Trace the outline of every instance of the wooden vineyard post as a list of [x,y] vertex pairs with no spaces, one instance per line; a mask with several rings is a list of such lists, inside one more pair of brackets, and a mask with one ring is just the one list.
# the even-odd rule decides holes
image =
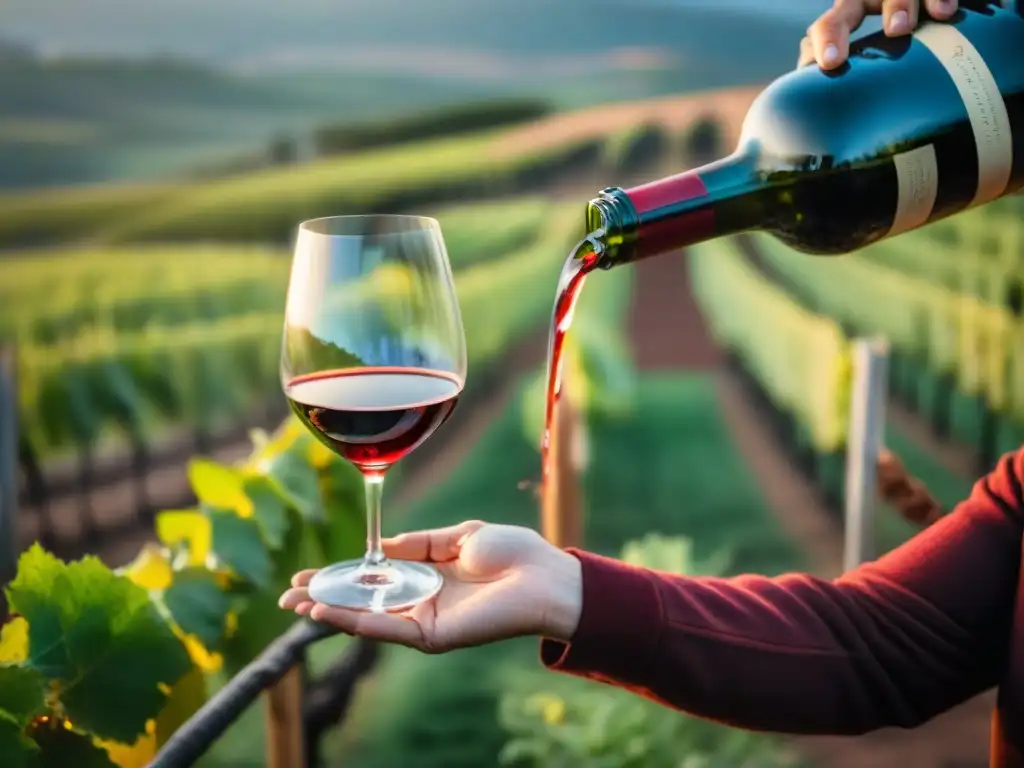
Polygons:
[[6,620],[8,607],[2,588],[14,578],[17,564],[18,544],[16,519],[18,499],[17,479],[18,473],[18,396],[15,346],[9,345],[0,345],[0,623]]
[[850,570],[874,558],[874,516],[878,498],[878,461],[884,438],[885,410],[888,387],[888,344],[883,340],[858,340],[854,346],[854,364],[847,452],[844,551],[844,570]]
[[273,686],[266,691],[267,768],[306,768],[304,717],[304,675],[303,664],[297,664]]
[[551,472],[543,484],[541,500],[541,533],[547,540],[559,547],[581,547],[583,543],[583,500],[582,475],[585,464],[586,436],[583,415],[569,392],[563,379],[563,394],[556,407],[550,437],[549,457],[551,462]]

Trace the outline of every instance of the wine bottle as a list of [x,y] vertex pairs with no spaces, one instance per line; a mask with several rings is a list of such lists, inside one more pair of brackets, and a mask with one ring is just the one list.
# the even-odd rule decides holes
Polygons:
[[745,231],[765,230],[802,253],[829,255],[846,253],[1020,190],[1024,184],[1024,21],[1012,1],[961,0],[961,8],[950,22],[924,21],[911,37],[889,38],[879,31],[852,43],[849,61],[829,73],[812,64],[786,74],[769,85],[753,102],[744,121],[737,149],[727,157],[694,170],[629,189],[607,188],[587,205],[588,240],[601,252],[598,266],[606,268],[678,249],[704,240]]

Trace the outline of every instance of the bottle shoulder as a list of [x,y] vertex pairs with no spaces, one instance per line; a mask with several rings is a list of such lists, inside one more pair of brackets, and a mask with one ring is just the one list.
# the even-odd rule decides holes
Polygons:
[[[922,29],[912,37],[890,38],[877,32],[854,43],[848,63],[836,71],[826,73],[813,64],[785,74],[769,85],[751,105],[741,133],[741,144],[755,139],[766,154],[778,158],[807,154],[829,156],[838,161],[872,155],[902,139],[938,131],[964,118],[964,98],[971,97],[957,90],[977,88],[977,69],[987,69],[1005,98],[1024,91],[1024,18],[994,7],[983,10],[962,11],[952,24],[930,24],[928,45],[921,43]],[[950,72],[958,67],[966,71],[959,86]]]

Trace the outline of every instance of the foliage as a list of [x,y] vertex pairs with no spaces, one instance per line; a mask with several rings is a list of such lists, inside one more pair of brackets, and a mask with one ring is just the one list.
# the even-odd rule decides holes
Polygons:
[[[825,441],[814,442],[814,436],[836,435],[845,444],[845,420],[840,417],[849,409],[852,362],[848,353],[840,356],[812,344],[816,328],[836,324],[826,316],[809,310],[797,297],[831,310],[848,305],[833,302],[840,292],[827,285],[812,294],[786,289],[744,262],[738,251],[721,241],[691,250],[690,261],[696,294],[715,335],[738,356],[776,410],[792,418],[796,429],[787,431],[790,449],[803,458],[808,448],[818,452],[815,482],[824,490],[842,481],[842,454],[828,456],[837,443]],[[892,421],[886,424],[885,442],[904,462],[911,473],[925,484],[945,508],[951,509],[968,495],[973,479],[953,476]],[[880,516],[875,534],[877,551],[885,553],[920,531],[895,513]],[[781,277],[800,271],[793,283],[808,284],[818,267],[799,254],[780,253],[760,252],[770,265],[785,265]],[[811,391],[800,389],[814,382],[813,376],[831,376],[831,389],[819,384]],[[871,261],[851,264],[850,270],[870,275],[874,269]],[[832,476],[822,471],[824,459],[838,460],[839,471]],[[814,375],[792,378],[790,374],[803,366],[810,365]],[[744,320],[747,308],[756,308],[757,323]],[[908,367],[897,354],[890,364],[898,369]],[[815,397],[822,407],[831,402],[830,411],[814,411]],[[917,371],[919,386],[930,380],[926,372]],[[897,285],[908,276],[891,269]],[[839,281],[845,292],[858,281]],[[872,317],[886,317],[876,303]],[[834,267],[822,270],[821,282],[828,271],[835,280]],[[780,355],[780,343],[791,351]],[[808,357],[801,350],[819,350]],[[773,337],[767,341],[762,337],[766,331]],[[893,386],[904,376],[893,376]],[[813,427],[815,418],[821,419],[818,428]],[[847,313],[835,312],[840,317],[851,317]],[[875,247],[862,252],[865,258]],[[774,365],[788,361],[781,369]],[[825,429],[831,419],[833,429]]]
[[[499,706],[499,720],[510,736],[499,757],[501,765],[528,768],[779,768],[796,763],[790,755],[783,753],[774,740],[759,734],[730,729],[670,709],[630,692],[579,678],[547,675],[527,683],[518,680],[513,691],[504,695]],[[671,573],[722,576],[731,556],[724,552],[699,565],[692,561],[693,544],[689,539],[651,534],[627,544],[620,558],[632,564]]]
[[104,242],[139,242],[200,240],[248,242],[283,242],[290,238],[298,221],[329,215],[395,211],[498,192],[514,192],[524,179],[578,162],[596,147],[596,141],[572,142],[541,148],[524,147],[521,151],[509,151],[500,130],[458,137],[441,138],[271,169],[209,182],[186,191],[131,218],[107,222],[93,234]]
[[525,196],[511,200],[487,201],[444,207],[432,213],[440,222],[452,269],[457,272],[466,267],[496,260],[502,256],[519,251],[537,241],[552,216],[551,201],[542,196]]
[[336,154],[443,136],[449,136],[536,120],[551,113],[551,107],[545,100],[530,98],[518,99],[492,100],[440,107],[412,114],[394,116],[362,123],[328,126],[317,130],[314,139],[318,153],[322,155]]
[[15,616],[0,633],[0,749],[7,765],[43,768],[74,765],[89,768],[142,768],[165,741],[206,700],[208,674],[241,668],[294,620],[294,615],[276,609],[276,600],[296,570],[358,555],[362,543],[361,486],[357,471],[322,447],[296,421],[289,421],[273,436],[259,435],[252,455],[238,466],[224,466],[205,459],[193,459],[188,474],[199,504],[193,509],[166,511],[156,516],[157,545],[147,545],[133,562],[115,573],[92,556],[66,564],[35,545],[19,559],[17,576],[5,590]]
[[99,243],[213,241],[226,243],[285,242],[291,238],[296,222],[325,215],[350,214],[434,206],[440,202],[471,199],[491,193],[507,195],[530,185],[542,174],[549,175],[597,156],[601,142],[597,139],[575,140],[538,148],[526,143],[516,149],[502,129],[490,129],[465,135],[442,137],[336,157],[276,166],[224,178],[160,185],[36,191],[0,197],[4,215],[0,223],[0,246]]
[[[283,308],[289,261],[282,251],[250,248],[161,247],[149,249],[76,250],[9,257],[0,294],[0,329],[6,324],[19,337],[19,384],[24,433],[38,455],[92,442],[117,432],[145,440],[169,423],[188,423],[208,430],[247,414],[280,396],[279,365]],[[554,206],[528,197],[499,205],[463,206],[438,211],[454,263],[461,266],[455,275],[472,369],[478,372],[527,330],[543,320],[551,299],[536,287],[555,277],[559,251],[566,250],[577,228],[576,206]]]
[[717,340],[736,354],[761,383],[778,408],[793,416],[802,429],[806,431],[814,449],[824,453],[840,450],[846,443],[850,384],[849,373],[850,362],[848,342],[840,326],[832,320],[815,314],[792,302],[786,292],[773,284],[748,263],[734,244],[721,240],[703,244],[691,250],[688,262],[695,296],[710,324]]
[[176,185],[146,185],[101,186],[16,193],[8,192],[0,194],[0,210],[4,210],[0,222],[0,246],[30,246],[79,238],[95,228],[97,222],[134,216],[151,206],[169,199],[178,193]]
[[[899,363],[896,389],[911,402],[921,402],[922,416],[974,451],[987,466],[999,453],[1019,446],[1024,424],[1024,321],[1013,313],[1014,296],[1022,283],[1019,251],[994,247],[992,253],[964,260],[962,247],[956,249],[958,269],[951,280],[945,270],[951,268],[950,247],[934,241],[926,228],[865,249],[861,256],[832,261],[809,259],[766,236],[754,239],[761,257],[781,286],[806,307],[844,325],[851,333],[886,336]],[[992,221],[991,236],[1003,232],[1007,248],[1021,232],[1017,224],[1001,229],[994,226],[1001,216],[985,213]],[[889,265],[885,254],[902,254]],[[974,244],[985,241],[975,233]],[[921,253],[932,265],[923,264]]]
[[602,162],[607,169],[618,174],[632,174],[649,167],[651,162],[660,158],[668,147],[669,139],[664,126],[656,123],[648,123],[634,126],[609,136],[603,147]]

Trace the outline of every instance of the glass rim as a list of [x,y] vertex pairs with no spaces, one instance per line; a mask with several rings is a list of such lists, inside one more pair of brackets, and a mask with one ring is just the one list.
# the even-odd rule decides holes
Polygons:
[[350,214],[319,217],[301,221],[298,226],[298,231],[320,236],[335,237],[363,237],[369,234],[367,225],[374,223],[385,224],[384,231],[376,231],[371,234],[379,234],[397,235],[411,232],[435,230],[440,232],[440,223],[436,218],[413,214]]

